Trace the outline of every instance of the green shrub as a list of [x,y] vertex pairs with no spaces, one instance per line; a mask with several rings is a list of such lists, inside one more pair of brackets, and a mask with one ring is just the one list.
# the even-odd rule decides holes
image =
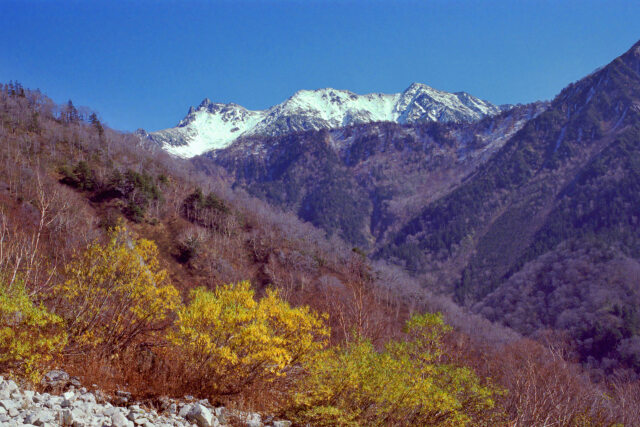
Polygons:
[[218,229],[222,220],[230,213],[230,210],[224,201],[212,192],[205,196],[200,188],[196,188],[185,200],[183,204],[183,214],[185,218],[192,222],[208,228]]
[[439,314],[427,314],[414,317],[407,323],[408,338],[403,341],[392,341],[381,351],[377,351],[369,340],[360,338],[341,348],[332,348],[320,354],[306,366],[307,375],[297,386],[290,406],[284,413],[296,423],[323,426],[353,426],[420,425],[427,426],[492,425],[496,420],[493,397],[497,393],[489,387],[483,386],[478,378],[470,369],[441,362],[442,353],[441,344],[442,337],[449,329]]
[[43,367],[62,351],[67,341],[62,319],[56,315],[51,313],[44,306],[35,304],[28,294],[22,283],[15,282],[9,287],[3,280],[0,284],[0,369],[23,374],[35,382],[39,380]]
[[179,310],[175,328],[168,337],[179,355],[180,363],[184,368],[184,372],[193,374],[187,380],[196,391],[210,395],[239,393],[257,381],[270,382],[285,375],[293,365],[303,362],[325,347],[329,331],[322,317],[313,312],[307,307],[292,307],[280,297],[277,291],[268,291],[264,297],[256,301],[250,283],[246,281],[236,284],[220,286],[212,292],[200,287],[191,292],[191,302]]
[[60,174],[62,175],[61,182],[74,188],[85,191],[94,191],[96,184],[95,174],[86,161],[79,161],[74,167],[64,166],[59,169]]
[[57,309],[66,320],[72,344],[80,351],[97,350],[112,354],[132,344],[138,336],[151,335],[158,330],[158,326],[169,319],[180,302],[179,292],[170,283],[167,271],[161,268],[157,246],[150,240],[136,238],[121,225],[110,231],[109,242],[105,245],[97,241],[91,244],[81,253],[77,254],[65,268],[66,281],[55,285],[54,292],[60,302]]
[[117,170],[114,170],[103,192],[104,195],[125,199],[127,203],[122,212],[134,222],[140,222],[144,219],[147,209],[152,201],[162,200],[162,194],[153,177],[145,173],[138,173],[132,170],[127,170],[124,174]]

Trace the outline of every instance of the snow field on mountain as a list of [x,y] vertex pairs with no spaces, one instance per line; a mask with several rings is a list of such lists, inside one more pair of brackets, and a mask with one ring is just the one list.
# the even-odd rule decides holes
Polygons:
[[458,122],[469,122],[478,120],[488,115],[495,115],[509,107],[500,107],[474,97],[464,92],[452,93],[437,90],[421,83],[414,83],[402,93],[392,94],[379,93],[359,95],[349,91],[332,89],[301,90],[285,101],[266,110],[253,111],[236,104],[221,104],[205,99],[197,109],[191,108],[187,116],[174,128],[153,132],[147,136],[168,152],[180,157],[189,158],[208,151],[226,148],[241,136],[264,135],[279,135],[293,132],[335,128],[356,124],[375,122],[413,123],[423,121]]

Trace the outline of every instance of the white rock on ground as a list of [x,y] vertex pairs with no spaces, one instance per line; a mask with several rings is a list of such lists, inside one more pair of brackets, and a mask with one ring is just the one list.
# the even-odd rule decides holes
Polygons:
[[[123,391],[116,394],[115,401],[123,406],[114,406],[105,400],[105,395],[98,391],[92,393],[83,388],[76,390],[73,383],[64,383],[71,388],[60,395],[42,393],[20,388],[13,380],[6,380],[0,376],[0,426],[25,426],[52,427],[56,426],[75,427],[151,427],[155,426],[166,427],[211,427],[226,426],[232,418],[247,426],[256,427],[268,426],[277,427],[291,427],[291,421],[263,421],[259,413],[245,413],[221,407],[213,407],[206,399],[195,402],[193,398],[189,396],[190,403],[164,398],[165,406],[162,413],[131,403],[131,394]],[[60,384],[71,378],[64,371],[56,370],[46,375],[44,380],[55,384]]]

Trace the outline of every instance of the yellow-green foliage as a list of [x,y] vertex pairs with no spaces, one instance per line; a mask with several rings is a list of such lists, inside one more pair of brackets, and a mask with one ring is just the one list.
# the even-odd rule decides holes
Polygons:
[[24,374],[33,381],[37,381],[41,374],[41,368],[63,349],[67,340],[62,323],[62,319],[48,311],[43,306],[34,304],[21,283],[14,282],[10,288],[5,283],[0,281],[0,369],[6,369]]
[[84,348],[99,348],[105,351],[115,351],[132,342],[137,336],[154,330],[158,323],[164,321],[180,304],[179,292],[168,282],[166,270],[160,269],[157,246],[152,241],[134,238],[124,227],[118,226],[110,234],[108,243],[104,245],[94,241],[83,253],[76,255],[65,270],[66,280],[55,289],[61,301],[60,311],[68,321],[69,333],[74,345]]
[[287,411],[287,416],[298,423],[322,426],[432,425],[451,426],[474,425],[491,425],[492,410],[494,406],[492,389],[481,385],[475,374],[469,369],[441,363],[441,338],[448,329],[439,314],[427,314],[413,317],[407,324],[408,340],[389,342],[384,351],[378,352],[368,340],[358,339],[342,348],[328,349],[307,365],[307,377],[298,383],[291,407]]
[[286,374],[286,369],[297,363],[303,362],[325,346],[329,331],[322,318],[305,307],[293,308],[279,297],[277,291],[269,290],[264,298],[256,301],[250,282],[244,282],[217,287],[213,292],[200,288],[191,291],[190,303],[179,310],[175,329],[169,336],[170,341],[177,347],[186,361],[187,369],[197,373],[209,393],[234,393],[259,380],[269,381]]

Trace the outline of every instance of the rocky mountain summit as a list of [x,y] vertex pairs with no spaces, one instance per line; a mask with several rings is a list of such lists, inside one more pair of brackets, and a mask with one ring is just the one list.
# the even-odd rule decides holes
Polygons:
[[[63,371],[57,370],[48,373],[43,380],[43,385],[53,393],[41,393],[19,387],[13,380],[0,378],[0,426],[26,426],[121,427],[154,426],[177,427],[187,426],[210,427],[231,425],[289,427],[292,422],[263,419],[258,413],[246,413],[221,407],[214,407],[206,399],[198,401],[187,395],[183,401],[166,398],[161,400],[159,409],[146,408],[130,400],[130,394],[122,391],[116,392],[116,396],[110,401],[106,395],[98,390],[90,392],[84,387],[76,388],[73,384],[78,382]],[[61,393],[56,395],[53,390]]]
[[431,122],[471,122],[511,109],[510,105],[497,106],[464,92],[450,93],[438,90],[419,83],[414,83],[401,93],[393,94],[378,93],[359,95],[349,91],[332,89],[301,90],[282,103],[265,110],[252,111],[233,103],[227,104],[215,103],[206,98],[197,108],[191,107],[186,117],[174,128],[148,133],[142,130],[137,131],[140,136],[153,141],[169,152],[180,157],[192,157],[208,151],[227,147],[241,136],[274,136],[303,131],[337,128],[349,125],[376,122],[412,123]]
[[191,160],[200,169],[215,175],[222,168],[235,185],[242,187],[252,195],[295,213],[306,221],[359,247],[368,250],[381,246],[391,230],[397,229],[432,200],[448,192],[489,159],[532,118],[542,113],[548,107],[547,103],[540,102],[512,108],[508,111],[470,123],[442,123],[434,122],[403,125],[390,122],[381,122],[353,125],[339,129],[311,131],[271,137],[259,136],[245,137],[226,148],[210,152]]

